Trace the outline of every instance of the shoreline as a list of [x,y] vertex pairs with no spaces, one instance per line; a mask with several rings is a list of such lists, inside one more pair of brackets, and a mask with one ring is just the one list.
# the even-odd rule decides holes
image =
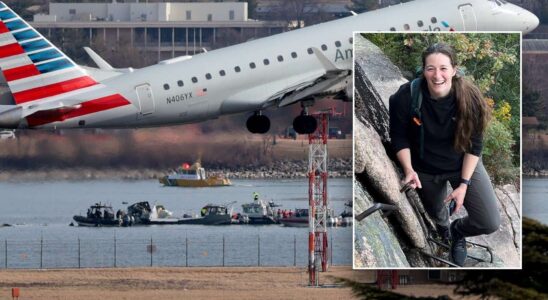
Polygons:
[[547,178],[548,176],[548,170],[541,170],[539,171],[535,170],[533,171],[526,171],[528,172],[523,171],[522,174],[523,178]]
[[[54,169],[22,170],[0,170],[0,182],[43,181],[72,180],[157,180],[168,174],[170,171],[165,169],[147,168],[139,168],[135,169],[127,168],[112,168],[108,169],[86,168],[56,168]],[[279,161],[269,166],[250,166],[231,168],[206,168],[207,174],[224,174],[230,179],[298,179],[307,178],[308,161],[303,160],[301,161]],[[352,178],[352,160],[332,159],[329,161],[328,170],[329,178]]]

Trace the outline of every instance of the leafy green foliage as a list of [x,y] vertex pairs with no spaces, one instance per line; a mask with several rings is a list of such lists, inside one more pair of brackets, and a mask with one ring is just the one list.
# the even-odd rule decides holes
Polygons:
[[495,119],[493,119],[486,130],[483,143],[483,161],[487,170],[494,182],[498,184],[510,182],[519,178],[519,168],[512,166],[513,157],[512,148],[514,144],[511,134],[507,128],[502,123]]

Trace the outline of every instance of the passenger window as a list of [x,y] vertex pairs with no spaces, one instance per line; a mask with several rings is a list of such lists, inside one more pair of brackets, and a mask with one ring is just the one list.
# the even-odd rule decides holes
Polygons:
[[312,48],[308,48],[307,51],[308,54],[313,54],[313,49]]
[[237,71],[237,73],[241,71],[241,68],[238,66],[237,65],[234,69],[236,73]]
[[396,31],[395,27],[391,27],[390,30],[391,31]]
[[296,52],[292,52],[291,54],[292,58],[297,58],[297,53]]
[[269,60],[268,59],[264,59],[263,61],[264,65],[269,65]]
[[191,79],[193,83],[197,83],[198,81],[199,80],[195,77],[192,77]]
[[277,58],[278,61],[281,62],[284,60],[283,56],[281,55],[280,54]]
[[212,77],[210,73],[206,73],[205,77],[206,77],[207,80],[210,80]]
[[170,87],[169,84],[164,84],[163,86],[164,90],[169,90]]
[[409,24],[404,24],[404,30],[410,30],[410,28]]
[[423,21],[421,20],[420,19],[417,23],[418,26],[421,27],[424,25]]
[[349,39],[349,43],[352,44],[353,43],[353,39],[351,36]]
[[225,76],[226,74],[224,70],[220,70],[219,73],[221,76]]
[[321,47],[322,50],[325,51],[327,50],[327,46],[324,44],[322,44]]
[[179,87],[182,87],[184,85],[182,80],[178,80],[177,83]]
[[431,20],[431,21],[433,24],[437,23],[437,18],[436,17],[432,17]]
[[251,69],[257,68],[256,67],[256,66],[254,62],[251,62],[249,65]]
[[336,47],[341,47],[341,42],[340,41],[336,41],[335,44]]

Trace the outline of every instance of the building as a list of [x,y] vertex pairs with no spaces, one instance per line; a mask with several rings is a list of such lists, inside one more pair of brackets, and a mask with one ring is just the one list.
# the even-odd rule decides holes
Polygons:
[[114,3],[50,3],[49,7],[50,13],[47,15],[38,14],[34,16],[34,22],[45,22],[49,21],[60,22],[87,21],[136,22],[158,21],[165,22],[190,21],[206,22],[221,21],[234,21],[243,22],[248,21],[247,8],[247,2],[196,3]]
[[267,22],[248,19],[246,2],[184,3],[119,3],[115,2],[109,3],[49,3],[49,15],[37,14],[31,24],[49,38],[70,36],[77,37],[78,41],[72,41],[79,46],[93,46],[98,43],[114,48],[124,45],[139,49],[157,61],[183,55],[191,55],[209,50],[223,47],[233,44],[286,31],[286,24],[282,22]]
[[421,284],[444,283],[448,283],[455,282],[462,279],[464,274],[462,271],[450,269],[432,269],[428,270],[424,269],[401,269],[397,270],[360,270],[355,272],[359,275],[355,276],[359,282],[375,284],[382,288],[390,287],[393,285],[410,285]]

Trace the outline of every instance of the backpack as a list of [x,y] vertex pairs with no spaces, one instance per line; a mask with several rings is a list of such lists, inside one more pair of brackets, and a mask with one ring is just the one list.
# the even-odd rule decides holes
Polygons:
[[421,89],[422,79],[423,78],[419,77],[414,79],[411,83],[411,111],[410,109],[412,122],[419,127],[419,155],[420,159],[424,159],[424,129],[421,116],[421,106],[423,97]]

